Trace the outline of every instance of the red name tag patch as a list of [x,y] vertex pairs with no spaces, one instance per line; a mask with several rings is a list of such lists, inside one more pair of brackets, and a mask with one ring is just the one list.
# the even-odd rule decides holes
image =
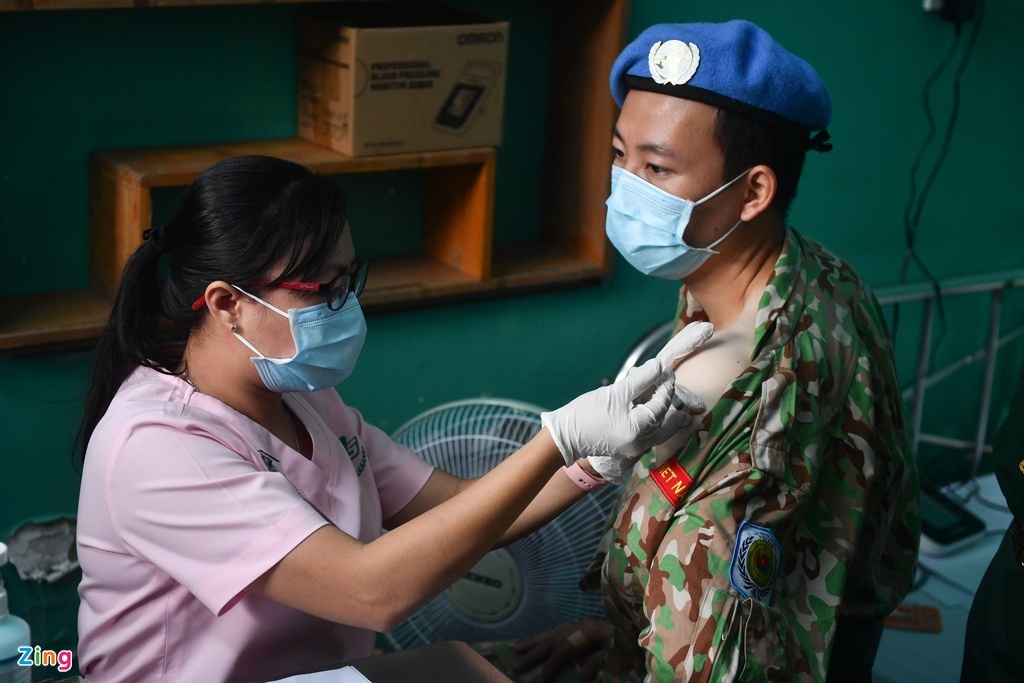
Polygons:
[[692,484],[692,479],[676,459],[674,457],[651,473],[654,481],[673,507],[677,507]]

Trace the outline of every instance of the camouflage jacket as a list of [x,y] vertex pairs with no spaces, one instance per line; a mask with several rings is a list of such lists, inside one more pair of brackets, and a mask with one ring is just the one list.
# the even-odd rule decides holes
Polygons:
[[[771,280],[759,303],[753,358],[709,412],[693,437],[663,466],[650,470],[652,454],[645,456],[624,484],[613,514],[601,576],[606,612],[618,629],[606,649],[606,680],[679,681],[824,681],[838,617],[881,619],[893,610],[910,588],[917,556],[919,521],[917,478],[886,325],[875,296],[850,267],[815,242],[790,230]],[[683,287],[680,300],[679,326],[704,316]]]

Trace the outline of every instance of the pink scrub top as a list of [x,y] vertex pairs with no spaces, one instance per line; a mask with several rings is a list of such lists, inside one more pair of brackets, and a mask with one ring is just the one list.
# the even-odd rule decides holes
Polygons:
[[[345,406],[335,390],[283,396],[313,438],[313,455],[310,461],[256,423],[216,399],[198,392],[178,378],[140,367],[122,385],[88,443],[79,505],[77,543],[83,577],[79,590],[79,666],[91,683],[264,681],[372,655],[375,635],[373,631],[329,622],[247,592],[246,587],[320,527],[330,523],[366,543],[380,537],[382,522],[402,510],[421,489],[434,468]],[[369,577],[351,576],[353,583]]]

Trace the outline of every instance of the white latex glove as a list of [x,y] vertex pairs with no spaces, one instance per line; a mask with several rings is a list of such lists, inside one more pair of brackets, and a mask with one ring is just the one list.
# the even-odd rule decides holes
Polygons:
[[580,458],[586,458],[593,469],[603,478],[612,483],[621,483],[622,476],[639,457],[674,434],[692,419],[686,408],[696,413],[704,410],[703,402],[694,394],[675,385],[675,374],[664,362],[671,356],[676,361],[697,348],[711,337],[713,326],[703,323],[688,326],[669,342],[670,352],[660,358],[655,358],[630,371],[622,380],[608,386],[586,393],[559,409],[541,414],[542,423],[549,431],[568,465]]
[[[674,335],[656,355],[656,359],[662,363],[663,367],[672,370],[685,358],[711,338],[714,328],[711,323],[702,321],[691,323]],[[646,400],[651,394],[641,395],[640,400]],[[687,391],[681,387],[677,388]]]
[[711,322],[692,322],[670,339],[656,357],[667,369],[673,370],[678,363],[693,352],[711,338],[714,328]]

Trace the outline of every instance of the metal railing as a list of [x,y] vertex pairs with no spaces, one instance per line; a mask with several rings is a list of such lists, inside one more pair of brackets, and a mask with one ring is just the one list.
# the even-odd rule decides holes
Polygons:
[[[875,288],[875,293],[882,307],[901,308],[909,304],[922,305],[921,319],[913,382],[901,392],[909,410],[913,449],[916,454],[921,442],[971,453],[971,478],[976,477],[983,454],[992,451],[986,441],[995,375],[1000,349],[1024,335],[1024,322],[1004,332],[1002,326],[1004,297],[1008,290],[1024,287],[1024,269],[932,282],[919,282]],[[972,440],[954,438],[921,432],[927,392],[930,388],[959,371],[984,361],[975,432]],[[986,341],[982,347],[934,370],[930,369],[932,354],[936,308],[939,302],[962,296],[988,296]]]

